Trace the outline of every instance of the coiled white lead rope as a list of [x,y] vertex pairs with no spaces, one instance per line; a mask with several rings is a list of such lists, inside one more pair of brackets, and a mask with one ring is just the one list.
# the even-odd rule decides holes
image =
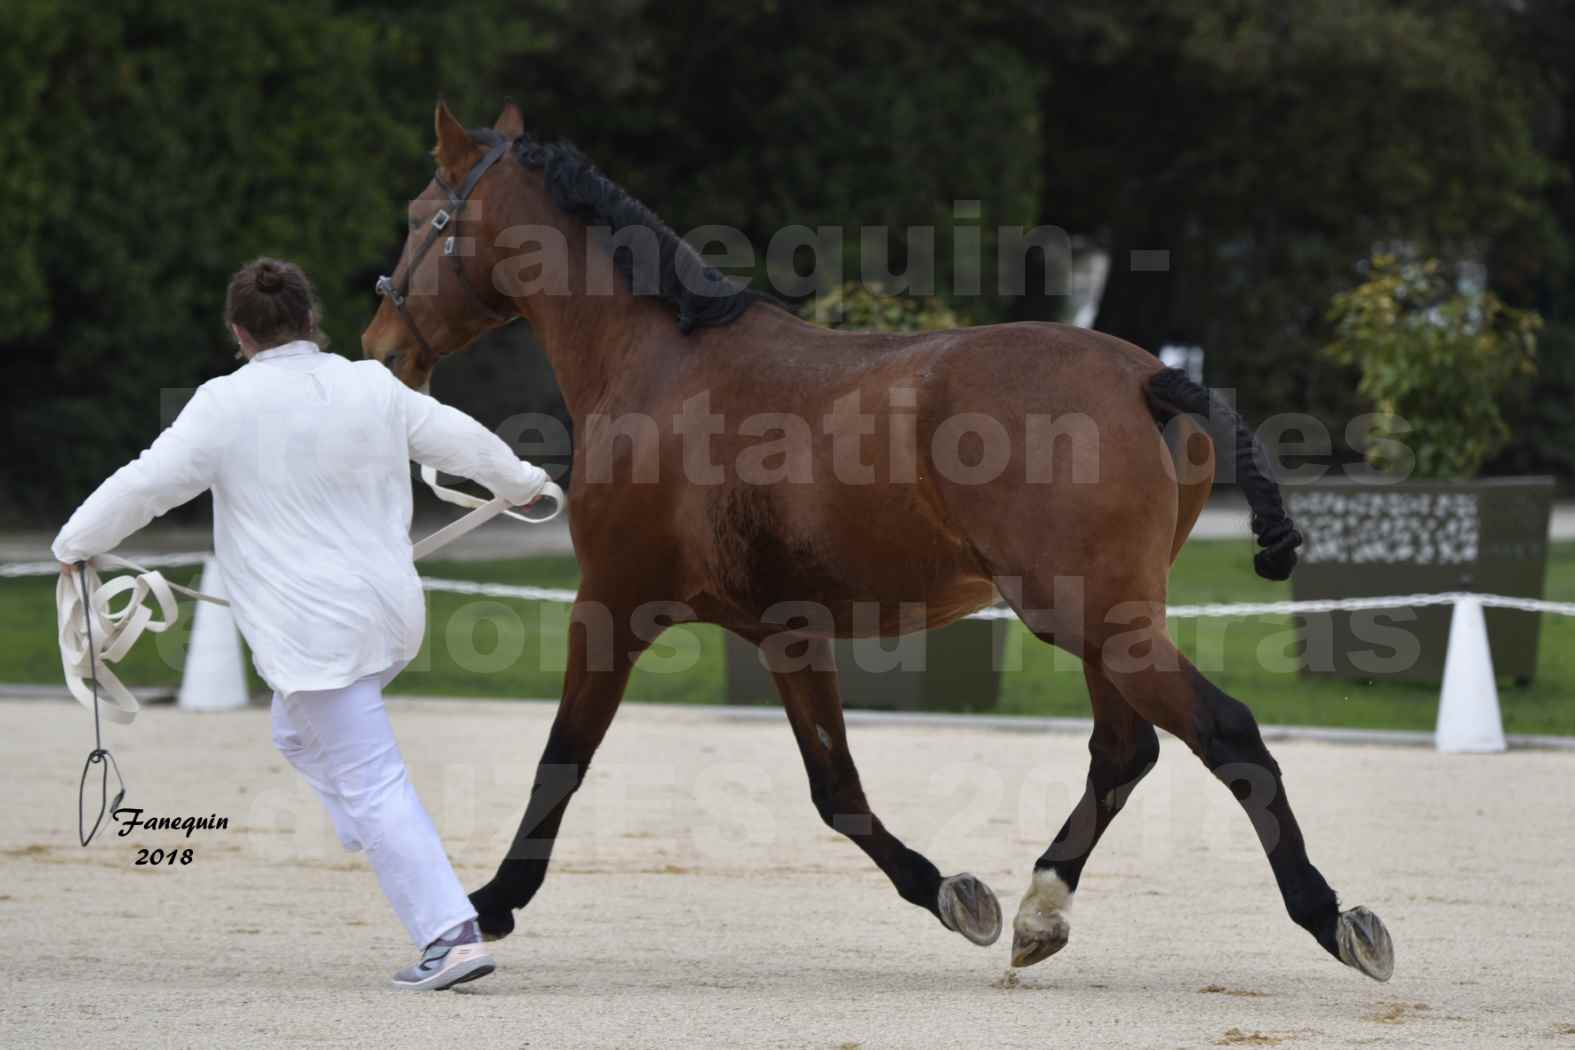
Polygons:
[[[167,581],[160,572],[107,553],[79,565],[73,574],[62,571],[56,588],[58,637],[66,685],[72,696],[91,710],[96,710],[94,683],[98,698],[109,703],[103,714],[121,724],[131,723],[139,710],[139,703],[109,666],[120,661],[144,632],[163,633],[179,620],[174,592],[225,606],[228,602]],[[98,569],[123,568],[132,572],[102,583]],[[118,610],[111,605],[114,599],[129,592],[129,597]],[[160,617],[147,602],[151,597]]]

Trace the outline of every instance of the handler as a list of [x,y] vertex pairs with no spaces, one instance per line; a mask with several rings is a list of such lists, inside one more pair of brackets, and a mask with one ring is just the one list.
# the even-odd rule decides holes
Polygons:
[[423,956],[393,978],[400,989],[440,990],[491,973],[495,964],[482,946],[475,914],[405,770],[382,699],[382,690],[419,651],[425,629],[425,600],[412,560],[410,459],[478,481],[517,506],[532,503],[549,480],[542,470],[517,458],[502,440],[465,415],[401,384],[380,364],[323,353],[318,300],[306,275],[294,264],[262,258],[241,269],[229,282],[224,317],[248,363],[202,385],[178,417],[139,458],[118,470],[81,505],[53,543],[54,554],[67,568],[113,548],[155,517],[211,488],[214,496],[214,546],[239,628],[252,650],[256,669],[272,689],[273,743],[320,794],[344,847],[365,850],[386,896]]

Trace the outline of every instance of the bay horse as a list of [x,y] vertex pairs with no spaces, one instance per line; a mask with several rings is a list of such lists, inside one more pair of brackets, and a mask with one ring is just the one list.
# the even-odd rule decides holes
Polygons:
[[[1036,637],[1082,657],[1094,721],[1085,793],[1034,869],[1013,923],[1012,965],[1033,965],[1066,946],[1070,903],[1092,849],[1159,755],[1158,726],[1178,738],[1235,794],[1254,823],[1290,917],[1337,959],[1380,981],[1392,975],[1392,940],[1368,908],[1345,909],[1309,857],[1280,773],[1247,706],[1210,683],[1171,643],[1164,620],[1168,574],[1212,487],[1218,450],[1230,450],[1251,509],[1260,575],[1288,578],[1300,543],[1259,444],[1229,406],[1140,348],[1096,331],[1036,322],[910,334],[853,333],[819,328],[705,266],[698,253],[570,146],[533,141],[512,102],[490,128],[467,130],[441,102],[436,109],[435,178],[410,206],[411,232],[393,276],[378,281],[384,300],[363,335],[363,349],[412,387],[425,387],[437,360],[518,316],[526,319],[549,357],[576,429],[568,513],[582,578],[572,613],[563,693],[516,838],[494,877],[471,896],[488,937],[505,937],[542,883],[563,815],[619,705],[632,665],[661,629],[679,621],[715,623],[758,646],[785,707],[821,818],[862,848],[905,898],[975,944],[993,944],[1003,925],[995,894],[972,874],[947,876],[891,833],[870,808],[846,738],[831,639],[935,629],[1003,597]],[[1034,419],[1083,421],[1092,440],[1055,443],[1067,433],[1033,429]],[[1000,434],[1027,425],[1026,440],[1001,443]],[[656,253],[636,264],[641,242]]]

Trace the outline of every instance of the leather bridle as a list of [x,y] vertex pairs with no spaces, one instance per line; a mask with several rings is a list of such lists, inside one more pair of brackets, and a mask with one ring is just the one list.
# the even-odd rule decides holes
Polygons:
[[375,285],[376,294],[389,298],[429,360],[435,360],[437,353],[425,338],[408,309],[409,286],[421,261],[439,240],[443,240],[443,254],[450,262],[461,286],[488,320],[499,323],[513,320],[518,315],[511,311],[503,311],[492,307],[466,276],[461,257],[456,250],[456,236],[446,232],[458,220],[479,180],[514,145],[509,139],[503,139],[497,143],[474,165],[458,188],[451,188],[438,173],[433,179],[448,195],[447,206],[439,210],[430,221],[428,234],[408,260],[402,279],[396,283],[391,276],[380,276]]

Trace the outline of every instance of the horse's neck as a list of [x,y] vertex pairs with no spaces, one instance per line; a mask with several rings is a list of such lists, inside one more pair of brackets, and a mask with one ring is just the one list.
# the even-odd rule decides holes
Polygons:
[[[566,279],[560,286],[549,281],[523,297],[523,310],[552,366],[571,418],[579,420],[602,404],[620,375],[643,370],[639,359],[659,330],[661,306],[653,300],[634,296],[622,274],[613,273],[611,260],[587,254],[599,250],[589,243],[584,228],[569,222],[558,224],[567,246]],[[591,273],[593,267],[607,266],[607,273]]]
[[581,328],[560,326],[549,335],[541,335],[539,341],[548,358],[571,418],[578,423],[594,412],[607,410],[620,376],[643,373],[644,367],[641,362],[644,341],[639,332],[620,325],[598,325]]

